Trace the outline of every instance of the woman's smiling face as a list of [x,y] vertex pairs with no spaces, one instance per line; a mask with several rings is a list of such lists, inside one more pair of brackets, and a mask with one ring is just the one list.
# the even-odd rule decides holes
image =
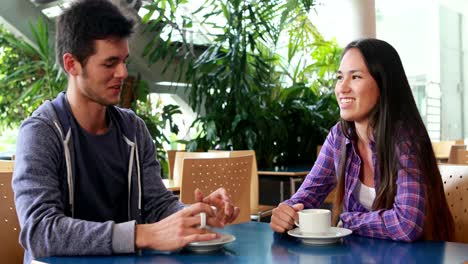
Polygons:
[[359,123],[368,123],[369,117],[371,112],[377,104],[379,100],[380,94],[378,86],[376,82],[368,70],[361,52],[356,48],[350,48],[344,55],[341,61],[339,69],[337,73],[337,82],[335,88],[335,93],[340,109],[340,115],[343,120],[352,121]]

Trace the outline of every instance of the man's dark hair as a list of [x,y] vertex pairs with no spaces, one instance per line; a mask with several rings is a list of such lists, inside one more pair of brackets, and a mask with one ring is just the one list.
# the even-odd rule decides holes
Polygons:
[[61,14],[57,20],[56,39],[56,58],[64,70],[63,59],[64,53],[72,53],[82,65],[86,64],[88,58],[95,53],[95,40],[101,40],[114,37],[119,38],[128,38],[133,32],[135,22],[130,18],[125,16],[114,4],[107,0],[79,0],[73,4]]

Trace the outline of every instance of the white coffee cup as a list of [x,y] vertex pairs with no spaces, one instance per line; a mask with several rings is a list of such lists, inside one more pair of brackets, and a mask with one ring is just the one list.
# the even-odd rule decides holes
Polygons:
[[298,212],[299,221],[294,223],[299,227],[300,232],[304,234],[310,234],[327,233],[331,226],[331,214],[330,210],[324,209],[306,209]]
[[[208,223],[207,225],[207,220],[208,218],[205,212],[201,212],[197,215],[200,217],[200,224],[198,228],[203,229],[209,228]],[[216,216],[217,208],[213,206],[212,206],[211,207],[215,214]]]
[[206,220],[207,219],[206,214],[205,212],[201,212],[200,214],[199,212],[200,220],[200,224],[199,228],[201,229],[205,229],[207,225]]

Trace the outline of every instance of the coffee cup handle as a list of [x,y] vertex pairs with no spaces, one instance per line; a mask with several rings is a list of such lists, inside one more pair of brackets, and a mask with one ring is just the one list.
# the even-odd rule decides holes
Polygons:
[[299,222],[295,220],[294,223],[296,226],[300,227]]

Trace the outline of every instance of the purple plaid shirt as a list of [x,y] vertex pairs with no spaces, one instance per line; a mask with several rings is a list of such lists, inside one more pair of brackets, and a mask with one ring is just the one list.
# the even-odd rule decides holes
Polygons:
[[[337,184],[337,175],[342,144],[346,144],[347,157],[346,164],[345,194],[343,202],[343,212],[340,217],[344,227],[350,229],[356,234],[364,236],[402,241],[414,241],[422,236],[425,217],[425,208],[426,204],[424,192],[425,185],[422,181],[421,171],[417,164],[418,159],[412,150],[410,137],[402,137],[397,147],[397,153],[400,163],[398,169],[397,192],[392,209],[384,210],[369,211],[363,207],[353,193],[357,185],[362,162],[356,151],[357,146],[343,136],[339,123],[332,128],[323,145],[317,161],[299,189],[290,199],[284,202],[289,205],[303,203],[306,208],[318,208],[326,197]],[[374,182],[377,187],[379,183],[379,174],[376,157],[375,142],[370,142],[374,171]]]

